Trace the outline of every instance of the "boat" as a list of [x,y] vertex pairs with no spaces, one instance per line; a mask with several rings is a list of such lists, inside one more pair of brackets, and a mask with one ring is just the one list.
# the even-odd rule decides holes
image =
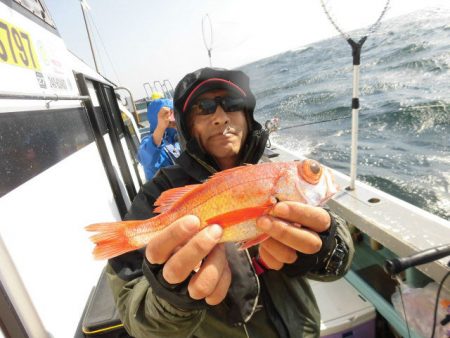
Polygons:
[[[0,311],[1,335],[5,337],[85,337],[122,328],[114,309],[98,313],[102,319],[112,317],[107,327],[86,326],[86,313],[93,309],[93,297],[109,297],[101,275],[105,263],[91,259],[92,246],[83,227],[99,220],[118,220],[122,218],[145,180],[142,170],[136,160],[137,147],[144,133],[135,103],[143,105],[140,109],[145,109],[147,98],[122,102],[117,94],[124,89],[103,76],[69,51],[60,36],[43,1],[36,2],[13,0],[0,2],[0,177]],[[396,282],[383,269],[385,261],[414,254],[449,242],[450,222],[359,181],[349,190],[350,177],[335,170],[336,179],[342,189],[328,204],[351,225],[357,250],[352,269],[338,284],[321,283],[316,286],[318,295],[336,295],[335,290],[349,290],[344,294],[362,304],[357,313],[350,308],[348,317],[328,317],[323,323],[323,336],[331,335],[332,328],[347,336],[353,335],[356,326],[375,322],[375,314],[396,333],[407,337],[409,330],[404,320],[394,309],[389,299]],[[430,281],[440,283],[449,270],[447,259],[442,258],[408,271],[406,280],[417,284]],[[272,141],[264,156],[264,161],[291,161],[301,156]],[[322,313],[336,311],[336,303],[318,296]],[[163,81],[161,86],[170,92],[169,85]],[[411,332],[410,337],[420,337],[417,333]]]

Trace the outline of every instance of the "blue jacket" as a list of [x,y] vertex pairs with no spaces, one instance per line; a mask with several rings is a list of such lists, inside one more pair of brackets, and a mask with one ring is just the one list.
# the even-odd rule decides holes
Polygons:
[[166,106],[173,110],[173,102],[169,99],[159,99],[151,101],[148,105],[147,114],[150,125],[150,134],[142,139],[138,152],[138,159],[144,169],[145,175],[147,180],[150,180],[160,168],[174,164],[174,159],[179,156],[180,150],[180,146],[178,139],[177,130],[173,128],[167,128],[165,132],[160,146],[156,146],[153,140],[153,134],[158,122],[158,113],[161,108]]

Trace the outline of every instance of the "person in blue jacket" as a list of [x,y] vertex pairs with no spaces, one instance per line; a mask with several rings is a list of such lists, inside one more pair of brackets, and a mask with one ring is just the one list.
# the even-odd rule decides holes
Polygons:
[[161,98],[151,101],[148,106],[147,114],[150,125],[150,134],[142,139],[138,153],[138,160],[143,166],[145,174],[147,180],[150,180],[160,168],[174,164],[174,160],[180,155],[180,148],[173,111],[173,101],[170,99]]

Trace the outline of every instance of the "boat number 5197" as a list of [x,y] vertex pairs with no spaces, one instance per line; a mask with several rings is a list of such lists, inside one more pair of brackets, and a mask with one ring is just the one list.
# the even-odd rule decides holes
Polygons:
[[18,28],[0,19],[0,62],[4,62],[9,64],[23,67],[36,70],[40,70],[40,67],[34,51],[32,42],[29,34]]

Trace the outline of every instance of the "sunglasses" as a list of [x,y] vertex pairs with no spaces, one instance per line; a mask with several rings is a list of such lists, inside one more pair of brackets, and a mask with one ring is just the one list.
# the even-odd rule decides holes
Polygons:
[[222,97],[218,96],[213,99],[202,99],[194,103],[191,108],[191,112],[192,112],[198,115],[205,115],[214,114],[219,104],[225,112],[230,112],[243,111],[246,107],[246,102],[245,98],[241,97]]

